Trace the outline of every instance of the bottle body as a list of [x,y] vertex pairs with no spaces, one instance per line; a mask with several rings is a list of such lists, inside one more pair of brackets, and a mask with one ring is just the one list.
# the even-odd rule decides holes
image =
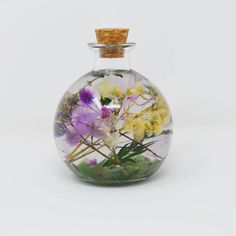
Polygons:
[[54,126],[54,132],[56,144],[60,154],[65,162],[73,172],[77,174],[83,180],[99,184],[120,184],[143,180],[153,174],[161,165],[167,156],[171,139],[172,131],[172,122],[169,108],[161,92],[147,79],[136,71],[128,69],[98,69],[90,72],[82,77],[73,84],[64,95],[57,109]]

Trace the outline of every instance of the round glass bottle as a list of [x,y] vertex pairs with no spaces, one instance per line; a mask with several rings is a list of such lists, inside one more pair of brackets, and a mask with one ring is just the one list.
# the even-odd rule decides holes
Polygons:
[[64,161],[71,170],[83,180],[98,184],[122,184],[144,180],[153,174],[161,165],[165,159],[168,153],[172,132],[172,124],[170,111],[166,102],[160,91],[147,79],[142,75],[130,68],[128,57],[129,52],[135,45],[135,43],[126,43],[128,29],[100,29],[96,31],[98,43],[89,43],[89,47],[96,53],[95,68],[72,84],[63,96],[60,102],[56,113],[54,125],[54,134],[57,148]]

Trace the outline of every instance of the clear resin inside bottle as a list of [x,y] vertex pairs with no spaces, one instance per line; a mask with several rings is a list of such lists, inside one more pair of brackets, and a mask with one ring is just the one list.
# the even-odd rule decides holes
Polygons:
[[128,57],[128,52],[134,45],[134,43],[113,45],[95,44],[89,44],[92,49],[94,49],[97,56],[95,65],[95,69],[85,75],[76,81],[66,92],[62,98],[57,110],[54,125],[54,132],[56,144],[60,154],[69,168],[82,179],[89,182],[100,184],[123,184],[143,180],[152,175],[161,165],[167,156],[171,139],[172,131],[171,115],[167,104],[161,92],[147,79],[137,72],[129,68]]

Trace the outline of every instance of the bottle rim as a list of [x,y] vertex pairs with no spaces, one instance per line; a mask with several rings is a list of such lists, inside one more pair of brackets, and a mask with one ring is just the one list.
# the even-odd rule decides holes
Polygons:
[[89,48],[100,49],[107,48],[111,49],[111,48],[115,49],[113,48],[131,48],[135,46],[137,44],[134,42],[130,42],[123,44],[98,44],[94,42],[90,42],[92,43],[88,43]]

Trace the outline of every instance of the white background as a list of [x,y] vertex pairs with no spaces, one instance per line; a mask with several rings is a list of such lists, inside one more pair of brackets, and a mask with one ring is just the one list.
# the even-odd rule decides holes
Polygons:
[[[65,1],[53,0],[0,0],[0,142],[1,152],[0,175],[0,235],[116,235],[208,235],[236,235],[236,155],[235,146],[236,124],[236,27],[236,1],[199,0],[133,1],[121,0],[117,1],[107,0],[91,1],[69,0]],[[175,132],[173,144],[168,158],[158,173],[145,183],[123,187],[96,187],[80,182],[64,165],[57,156],[52,136],[52,126],[54,113],[59,99],[71,83],[93,67],[93,55],[86,46],[87,42],[95,40],[94,29],[101,27],[130,27],[129,41],[137,41],[137,46],[132,56],[132,68],[142,73],[157,85],[165,95],[171,108],[175,124]]]

